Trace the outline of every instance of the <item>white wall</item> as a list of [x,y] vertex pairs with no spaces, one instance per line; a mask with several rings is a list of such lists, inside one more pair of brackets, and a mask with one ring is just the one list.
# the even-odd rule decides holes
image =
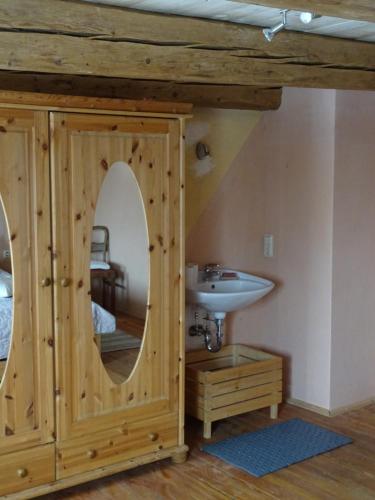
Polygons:
[[95,218],[95,225],[104,225],[108,227],[110,234],[110,261],[122,277],[118,281],[125,286],[125,290],[117,289],[117,309],[139,318],[145,318],[148,291],[149,273],[148,237],[143,204],[139,188],[133,173],[128,165],[122,162],[116,162],[109,170],[103,182],[97,203]]

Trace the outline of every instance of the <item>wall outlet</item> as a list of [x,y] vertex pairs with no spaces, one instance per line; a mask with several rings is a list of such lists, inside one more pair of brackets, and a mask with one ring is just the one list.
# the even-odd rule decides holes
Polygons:
[[263,241],[263,249],[264,257],[274,257],[274,238],[272,234],[264,234]]
[[3,250],[3,251],[2,255],[4,259],[9,259],[11,257],[11,253],[10,250]]

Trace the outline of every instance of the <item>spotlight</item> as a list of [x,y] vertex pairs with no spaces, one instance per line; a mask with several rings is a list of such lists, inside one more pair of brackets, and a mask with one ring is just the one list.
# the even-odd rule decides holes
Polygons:
[[262,30],[265,37],[268,42],[271,42],[275,35],[280,31],[285,28],[285,27],[287,23],[287,15],[288,9],[284,9],[280,13],[282,16],[282,21],[273,26],[269,28],[266,28]]
[[300,16],[300,21],[304,24],[310,24],[312,21],[316,16],[314,13],[308,12],[301,12],[299,18]]

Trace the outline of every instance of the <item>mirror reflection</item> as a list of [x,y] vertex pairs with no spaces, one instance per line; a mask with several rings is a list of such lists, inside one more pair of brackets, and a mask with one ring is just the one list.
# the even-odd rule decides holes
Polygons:
[[5,214],[2,202],[0,199],[0,382],[3,378],[11,344],[12,327],[13,305],[13,287],[12,270],[10,246],[10,241]]
[[93,321],[97,346],[101,354],[102,361],[113,382],[121,383],[128,378],[138,358],[145,327],[149,281],[148,238],[144,206],[139,187],[131,168],[125,162],[116,162],[108,171],[99,192],[92,231],[90,268],[92,297]]

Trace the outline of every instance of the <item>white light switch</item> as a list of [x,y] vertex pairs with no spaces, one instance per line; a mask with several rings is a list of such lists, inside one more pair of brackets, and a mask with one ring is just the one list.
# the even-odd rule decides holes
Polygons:
[[264,257],[274,257],[274,236],[271,234],[264,234],[263,243],[263,247]]

